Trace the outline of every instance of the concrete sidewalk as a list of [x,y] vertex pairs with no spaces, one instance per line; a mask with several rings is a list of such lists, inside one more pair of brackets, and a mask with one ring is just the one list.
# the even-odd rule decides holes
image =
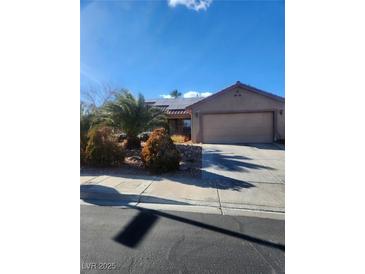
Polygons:
[[[250,201],[243,199],[244,195],[240,192],[235,190],[218,190],[216,182],[205,179],[205,180],[192,179],[174,177],[166,178],[155,176],[140,176],[126,175],[114,176],[103,175],[99,176],[81,176],[80,195],[83,202],[94,204],[114,206],[126,206],[131,205],[154,209],[163,209],[192,212],[199,212],[228,215],[258,216],[255,212],[263,212],[262,216],[270,216],[273,218],[283,219],[275,213],[283,213],[284,209],[277,206],[272,206],[265,204],[259,205],[250,203]],[[266,198],[264,193],[272,200],[269,189],[265,192],[256,188],[249,196],[257,192],[261,198]]]

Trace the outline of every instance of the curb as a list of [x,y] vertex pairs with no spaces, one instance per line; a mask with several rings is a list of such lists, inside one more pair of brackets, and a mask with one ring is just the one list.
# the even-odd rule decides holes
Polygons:
[[[273,209],[266,207],[254,205],[241,205],[238,207],[228,205],[226,206],[217,206],[205,204],[183,204],[178,200],[176,204],[166,203],[156,203],[147,199],[143,201],[143,196],[139,195],[132,195],[135,197],[128,197],[128,195],[95,192],[91,191],[82,191],[80,193],[81,205],[108,206],[127,209],[132,206],[137,206],[143,208],[150,209],[163,210],[180,211],[200,213],[236,216],[248,216],[266,218],[272,219],[285,220],[285,213],[284,209],[274,208]],[[192,202],[191,200],[186,202]]]

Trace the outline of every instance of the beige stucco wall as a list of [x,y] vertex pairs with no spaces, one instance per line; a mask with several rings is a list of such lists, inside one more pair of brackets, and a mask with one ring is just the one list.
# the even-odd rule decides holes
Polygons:
[[[275,126],[274,139],[285,139],[285,103],[276,100],[269,97],[246,90],[242,88],[235,88],[235,89],[221,94],[202,103],[192,107],[192,142],[202,142],[201,133],[202,128],[200,124],[202,120],[201,118],[204,113],[214,113],[256,111],[273,111],[274,113]],[[282,114],[279,114],[281,110]]]

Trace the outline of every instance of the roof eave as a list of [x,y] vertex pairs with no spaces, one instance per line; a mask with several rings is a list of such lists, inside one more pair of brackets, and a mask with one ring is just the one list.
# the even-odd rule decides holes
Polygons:
[[267,92],[241,83],[242,82],[237,81],[236,83],[202,100],[190,105],[185,108],[187,109],[191,109],[196,106],[211,100],[212,99],[218,96],[235,88],[241,87],[242,88],[250,91],[270,98],[277,101],[284,102],[285,104],[285,98]]

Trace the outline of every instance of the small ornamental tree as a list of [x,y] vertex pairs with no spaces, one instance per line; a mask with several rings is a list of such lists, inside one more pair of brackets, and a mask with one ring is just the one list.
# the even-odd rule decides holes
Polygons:
[[105,167],[116,166],[120,164],[124,161],[125,154],[123,149],[117,145],[117,141],[112,138],[112,128],[104,126],[98,126],[90,129],[87,136],[88,138],[88,142],[84,154],[85,162],[87,165],[99,167]]
[[142,160],[147,168],[154,172],[158,173],[176,170],[178,169],[181,158],[180,152],[179,152],[168,134],[164,128],[155,129],[147,141],[142,151],[141,156]]

